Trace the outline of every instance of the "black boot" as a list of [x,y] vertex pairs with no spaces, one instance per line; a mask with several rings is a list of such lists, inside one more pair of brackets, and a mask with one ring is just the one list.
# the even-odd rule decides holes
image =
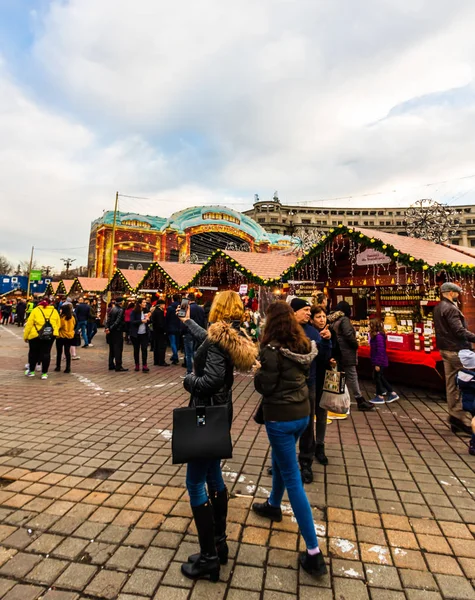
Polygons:
[[452,433],[466,435],[472,435],[472,430],[470,426],[465,424],[465,423],[456,417],[450,416],[449,421],[451,428]]
[[196,507],[192,507],[193,516],[196,524],[200,548],[200,552],[199,559],[194,562],[188,562],[181,565],[181,570],[182,574],[191,579],[195,580],[209,577],[212,582],[216,582],[219,580],[220,568],[220,564],[216,549],[215,538],[215,531],[213,513],[213,509],[209,501],[204,504]]
[[312,555],[308,554],[308,552],[302,552],[299,556],[299,560],[300,564],[305,571],[311,575],[317,578],[327,574],[327,570],[322,553],[320,551],[318,554]]
[[280,507],[274,507],[269,504],[268,499],[263,503],[254,503],[252,506],[253,511],[260,516],[270,519],[271,521],[280,522],[282,521],[282,511]]
[[310,463],[304,463],[300,465],[302,482],[305,484],[309,484],[313,482],[314,478],[312,468],[312,464]]
[[[215,527],[215,538],[216,548],[219,559],[221,565],[226,565],[228,561],[229,549],[227,544],[226,527],[228,508],[228,491],[226,487],[223,491],[214,493],[210,498],[213,508]],[[195,562],[199,559],[200,555],[199,553],[188,556],[188,562]]]
[[325,454],[325,448],[324,444],[318,444],[316,445],[315,456],[316,460],[322,465],[328,465],[328,459]]
[[361,396],[362,397],[357,397],[355,398],[357,402],[358,408],[358,410],[363,411],[369,411],[374,410],[375,406],[371,403],[367,401]]

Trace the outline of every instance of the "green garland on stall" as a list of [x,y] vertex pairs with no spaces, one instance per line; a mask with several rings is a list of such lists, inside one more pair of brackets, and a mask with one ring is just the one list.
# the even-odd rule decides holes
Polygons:
[[246,268],[228,255],[222,250],[215,250],[199,270],[187,284],[179,288],[181,291],[193,286],[200,276],[203,275],[207,268],[211,266],[218,258],[223,258],[234,268],[246,277],[246,278],[250,283],[254,283],[260,285],[268,285],[272,282],[279,280],[273,280],[264,279],[255,273]]
[[410,254],[402,252],[397,248],[391,244],[385,243],[379,239],[367,236],[356,229],[342,225],[337,226],[339,227],[331,228],[328,234],[324,236],[312,249],[304,253],[303,256],[281,274],[281,279],[288,279],[296,269],[303,267],[307,264],[338,236],[342,234],[356,242],[363,243],[366,247],[375,249],[388,256],[392,261],[396,260],[402,265],[420,271],[432,271],[435,273],[442,271],[452,274],[463,275],[470,275],[475,273],[475,266],[471,266],[466,263],[451,263],[444,261],[431,266],[421,259],[417,259]]

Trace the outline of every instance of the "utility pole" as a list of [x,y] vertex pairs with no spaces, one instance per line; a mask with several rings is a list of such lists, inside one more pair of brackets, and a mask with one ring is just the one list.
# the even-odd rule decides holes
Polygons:
[[[118,205],[119,192],[117,191],[116,193],[114,211],[113,220],[112,235],[109,262],[109,270],[108,275],[109,283],[112,278],[114,269],[114,256],[115,238],[117,217]],[[107,295],[107,303],[109,304],[111,300],[111,292],[109,291]]]
[[30,280],[31,272],[33,261],[34,250],[34,246],[32,246],[31,254],[30,259],[28,275],[27,294],[27,299],[29,299],[30,295]]
[[59,260],[62,260],[64,264],[66,271],[66,276],[68,276],[70,267],[71,267],[73,262],[75,262],[76,259],[66,258],[67,259],[62,258]]

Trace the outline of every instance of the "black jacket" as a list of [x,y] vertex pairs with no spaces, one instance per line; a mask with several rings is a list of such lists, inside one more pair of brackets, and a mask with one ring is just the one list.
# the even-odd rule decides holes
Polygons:
[[192,320],[205,330],[206,328],[207,320],[204,309],[193,301],[190,305],[190,319]]
[[167,333],[173,334],[177,334],[181,332],[183,328],[182,322],[180,320],[177,315],[177,310],[180,305],[180,302],[174,302],[167,308],[166,319],[166,325]]
[[199,346],[195,353],[194,360],[194,368],[195,372],[187,375],[184,381],[184,387],[191,394],[190,405],[201,405],[222,404],[232,401],[232,388],[234,380],[234,368],[244,371],[248,371],[254,363],[257,357],[257,350],[252,341],[238,330],[238,326],[223,322],[214,323],[207,331],[191,320],[187,320],[185,324]]
[[273,342],[261,348],[259,359],[261,366],[255,376],[254,382],[256,391],[263,395],[264,420],[269,421],[291,421],[305,418],[310,414],[309,393],[307,381],[311,364],[318,354],[316,344],[313,340],[311,351],[307,354],[298,354],[280,346],[277,342]]
[[90,314],[90,305],[85,303],[80,303],[76,305],[75,312],[76,318],[78,322],[88,321]]
[[[142,323],[142,312],[146,315],[148,313],[147,309],[142,310],[144,311],[137,312],[134,309],[131,313],[130,318],[130,326],[129,333],[130,337],[138,337],[138,332],[139,328]],[[146,331],[145,332],[147,335],[149,332],[149,324],[146,322],[145,327]]]
[[463,349],[471,349],[472,346],[471,342],[475,342],[475,334],[471,332],[466,328],[466,324],[464,316],[458,307],[451,301],[447,298],[443,297],[434,310],[434,321],[436,336],[436,342],[439,350],[455,351],[457,352]]
[[121,332],[124,330],[125,320],[125,314],[123,308],[115,305],[111,310],[107,319],[105,327],[107,329],[111,332],[109,333]]
[[157,305],[152,314],[150,320],[153,329],[153,333],[154,337],[166,336],[166,329],[165,314],[163,310]]
[[358,363],[357,357],[358,349],[358,343],[356,337],[356,333],[349,318],[341,311],[337,311],[328,315],[329,328],[335,332],[338,344],[339,352],[339,362],[342,368],[346,366],[356,366]]

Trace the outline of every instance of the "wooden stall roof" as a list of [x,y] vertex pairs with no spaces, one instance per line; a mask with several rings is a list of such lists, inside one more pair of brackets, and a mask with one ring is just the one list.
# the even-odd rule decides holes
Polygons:
[[138,285],[143,279],[145,275],[148,271],[144,270],[124,269],[116,269],[111,279],[107,283],[104,289],[106,291],[111,289],[111,284],[118,278],[121,280],[123,280],[130,291],[135,291]]
[[83,292],[103,292],[108,284],[108,280],[109,279],[105,278],[78,277],[74,280],[79,283],[80,287]]
[[223,253],[234,260],[247,270],[264,280],[275,279],[280,278],[281,274],[296,261],[297,257],[295,254],[285,254],[278,252],[261,253],[234,251],[226,251]]
[[363,228],[356,228],[355,230],[370,238],[374,238],[378,239],[385,244],[391,245],[398,249],[400,252],[408,254],[419,260],[423,260],[428,265],[433,266],[444,261],[451,263],[466,263],[475,267],[475,255],[466,254],[461,252],[458,246],[438,244],[434,242],[422,239],[388,233],[382,231]]
[[58,284],[58,290],[59,292],[61,288],[64,289],[64,293],[68,294],[70,291],[73,284],[75,280],[68,280],[62,279]]
[[193,278],[202,266],[203,265],[191,263],[182,263],[166,261],[159,261],[157,264],[177,283],[178,287],[186,286]]
[[447,243],[443,243],[442,245],[446,247],[454,250],[470,257],[475,258],[475,247],[468,247],[455,245]]

